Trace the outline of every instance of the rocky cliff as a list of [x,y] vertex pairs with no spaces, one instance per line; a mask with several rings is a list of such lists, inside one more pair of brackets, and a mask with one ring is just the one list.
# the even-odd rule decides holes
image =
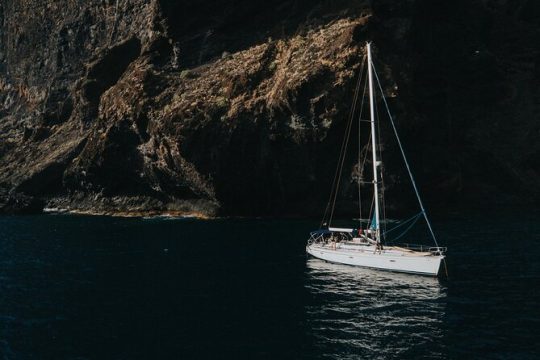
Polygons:
[[[38,212],[47,207],[81,212],[118,214],[193,213],[208,216],[219,214],[315,214],[325,207],[365,42],[374,40],[381,76],[418,179],[431,205],[446,205],[448,201],[493,203],[536,202],[540,193],[539,93],[540,65],[540,8],[535,1],[375,1],[271,0],[261,3],[238,0],[209,0],[190,3],[164,0],[49,0],[45,1],[3,0],[0,8],[0,210],[7,212]],[[408,184],[397,166],[399,159],[394,142],[384,142],[388,207],[399,207],[392,194],[402,193]],[[354,206],[354,158],[346,160],[340,207]]]

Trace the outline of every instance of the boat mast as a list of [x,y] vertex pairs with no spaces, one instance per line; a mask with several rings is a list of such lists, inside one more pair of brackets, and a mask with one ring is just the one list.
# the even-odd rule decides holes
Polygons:
[[375,230],[375,240],[380,244],[380,229],[379,206],[379,202],[378,175],[377,168],[379,164],[377,160],[377,154],[376,133],[375,120],[374,97],[372,73],[371,42],[367,42],[367,57],[369,89],[371,128],[372,151],[373,173],[374,195],[374,208]]

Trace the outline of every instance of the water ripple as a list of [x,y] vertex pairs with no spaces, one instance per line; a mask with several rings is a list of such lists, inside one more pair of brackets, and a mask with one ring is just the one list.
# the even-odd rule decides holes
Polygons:
[[[328,263],[315,259],[310,259],[307,263],[307,275],[306,288],[310,293],[312,301],[305,308],[308,321],[313,335],[319,345],[322,357],[348,359],[362,357],[390,359],[397,358],[406,353],[413,353],[428,344],[432,349],[430,356],[434,358],[443,357],[443,318],[445,310],[446,289],[437,279],[424,277],[389,273]],[[326,346],[333,343],[339,346]]]

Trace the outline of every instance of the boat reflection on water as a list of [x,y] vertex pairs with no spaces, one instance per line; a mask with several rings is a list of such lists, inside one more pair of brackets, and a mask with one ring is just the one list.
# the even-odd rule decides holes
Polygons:
[[307,262],[306,287],[311,300],[306,306],[306,314],[314,344],[318,347],[321,357],[354,358],[399,358],[442,357],[444,353],[444,345],[442,341],[444,332],[443,321],[446,305],[446,288],[438,279],[422,276],[394,273],[330,263],[311,258]]

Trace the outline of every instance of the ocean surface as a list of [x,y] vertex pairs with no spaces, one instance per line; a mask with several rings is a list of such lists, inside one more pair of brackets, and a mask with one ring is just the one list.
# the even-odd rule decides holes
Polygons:
[[389,359],[540,359],[540,213],[492,212],[449,214],[433,223],[441,244],[448,247],[449,280],[384,272],[331,264],[306,257],[304,248],[308,232],[317,226],[317,221],[299,220],[237,219],[200,220],[190,219],[131,219],[56,215],[15,217],[0,217],[0,359]]

